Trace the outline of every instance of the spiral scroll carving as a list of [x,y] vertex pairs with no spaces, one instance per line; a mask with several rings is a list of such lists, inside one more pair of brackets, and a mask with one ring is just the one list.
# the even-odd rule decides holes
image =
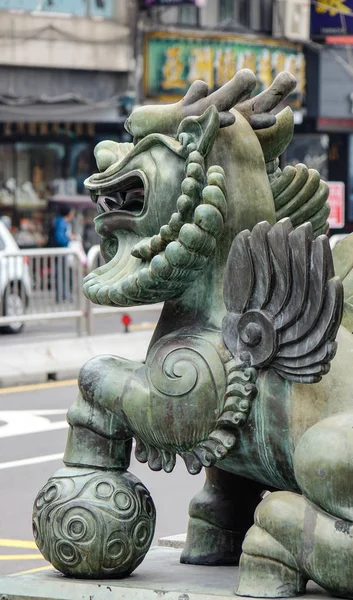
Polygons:
[[[152,370],[150,375],[151,381],[156,389],[160,392],[169,396],[181,396],[190,392],[195,388],[199,377],[199,374],[205,366],[205,361],[201,354],[193,349],[185,348],[177,348],[173,349],[162,358],[160,369],[156,369]],[[159,352],[156,355],[157,362],[159,358]]]
[[[213,344],[201,338],[180,333],[179,336],[164,337],[154,345],[147,358],[147,371],[150,389],[150,399],[145,418],[134,421],[133,425],[138,436],[154,447],[173,452],[186,451],[201,439],[205,438],[215,425],[226,383],[226,378],[223,363]],[[149,458],[149,463],[156,465],[153,452]],[[201,411],[204,419],[198,418]],[[167,425],[172,421],[173,427]],[[170,462],[167,454],[166,461]]]
[[137,478],[126,472],[100,472],[81,469],[66,469],[53,476],[39,493],[35,501],[33,513],[33,532],[36,543],[45,558],[52,563],[54,567],[66,575],[90,578],[125,576],[132,572],[143,559],[151,543],[155,525],[155,507],[147,490]]
[[176,453],[182,456],[190,451],[201,441],[206,439],[216,426],[217,420],[223,409],[223,400],[226,387],[226,375],[224,363],[217,349],[220,345],[217,335],[212,334],[209,341],[203,337],[180,331],[178,335],[165,336],[158,341],[149,352],[146,363],[146,373],[148,378],[150,394],[146,405],[134,404],[134,399],[130,398],[124,409],[135,435],[136,441],[136,457],[141,462],[148,462],[150,468],[157,471],[163,469],[167,472],[174,470]]

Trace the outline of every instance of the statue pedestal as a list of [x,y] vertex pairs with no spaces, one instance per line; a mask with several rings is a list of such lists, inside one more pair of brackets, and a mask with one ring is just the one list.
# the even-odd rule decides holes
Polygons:
[[[211,567],[187,565],[180,564],[179,559],[181,550],[167,547],[154,547],[149,552],[145,560],[129,578],[120,580],[78,580],[66,578],[53,569],[25,575],[11,576],[0,579],[0,600],[6,600],[122,600],[227,600],[234,597],[234,592],[238,569],[234,567]],[[331,597],[311,581],[304,600],[317,600]]]

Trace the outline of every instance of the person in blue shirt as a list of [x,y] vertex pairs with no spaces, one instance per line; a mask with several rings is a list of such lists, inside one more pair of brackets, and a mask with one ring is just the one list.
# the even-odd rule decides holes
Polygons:
[[70,242],[72,238],[72,234],[69,231],[69,224],[72,220],[74,216],[74,211],[66,206],[60,207],[60,212],[58,216],[54,219],[54,231],[55,245],[58,247],[68,247]]
[[[54,220],[52,227],[51,233],[48,237],[52,237],[51,242],[53,246],[61,248],[67,248],[74,237],[70,230],[69,225],[74,216],[74,211],[67,206],[62,206],[60,209],[59,214]],[[57,302],[66,300],[66,271],[67,273],[66,257],[55,257],[55,278],[56,300]],[[72,274],[70,271],[69,276],[70,282],[69,280],[70,290],[72,287]]]

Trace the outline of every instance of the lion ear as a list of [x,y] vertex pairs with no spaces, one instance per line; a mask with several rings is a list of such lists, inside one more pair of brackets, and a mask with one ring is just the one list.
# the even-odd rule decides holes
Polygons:
[[217,108],[212,104],[200,117],[192,116],[186,117],[180,124],[177,133],[177,138],[184,147],[189,149],[190,144],[204,156],[206,156],[210,150],[220,127],[220,120]]

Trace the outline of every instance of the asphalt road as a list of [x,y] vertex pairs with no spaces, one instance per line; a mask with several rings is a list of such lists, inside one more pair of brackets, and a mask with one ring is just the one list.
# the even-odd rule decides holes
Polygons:
[[[73,382],[53,382],[53,383],[0,390],[0,576],[35,569],[40,569],[47,565],[37,550],[32,537],[31,516],[33,502],[37,493],[47,480],[62,464],[60,457],[64,450],[67,434],[66,411],[76,397],[77,389]],[[186,532],[188,504],[191,498],[203,485],[204,475],[192,476],[188,474],[181,459],[172,474],[156,473],[149,470],[147,466],[139,463],[133,457],[130,469],[150,490],[157,509],[157,522],[154,543],[161,537]]]
[[[34,322],[27,322],[21,332],[17,334],[10,334],[0,333],[0,340],[1,347],[5,347],[10,345],[42,341],[52,339],[67,338],[71,338],[77,335],[76,323],[75,319],[61,319],[59,320],[45,320]],[[95,322],[94,333],[97,334],[119,333],[124,331],[124,326],[121,321],[122,313],[118,311],[116,314],[112,313],[95,316]],[[143,310],[131,312],[127,311],[131,319],[131,330],[138,330],[144,328],[153,329],[160,315],[160,310]]]

